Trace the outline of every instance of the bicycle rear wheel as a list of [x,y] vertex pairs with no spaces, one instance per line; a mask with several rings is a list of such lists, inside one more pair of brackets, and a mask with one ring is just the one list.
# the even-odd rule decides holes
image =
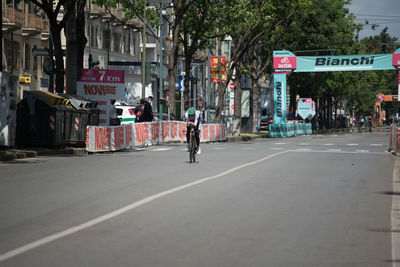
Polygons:
[[195,162],[196,156],[196,142],[194,134],[191,134],[190,137],[190,148],[189,152],[190,158],[190,163],[191,163]]

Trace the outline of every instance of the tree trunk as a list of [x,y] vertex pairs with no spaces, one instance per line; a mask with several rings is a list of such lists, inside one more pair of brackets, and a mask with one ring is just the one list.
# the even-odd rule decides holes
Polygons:
[[239,68],[237,68],[236,71],[234,82],[235,87],[234,94],[234,113],[232,122],[233,126],[232,135],[235,136],[239,136],[241,131],[241,87],[240,80],[241,74]]
[[260,92],[258,80],[253,79],[253,76],[252,79],[253,102],[252,100],[253,111],[252,130],[254,133],[257,132],[257,127],[259,119],[259,110],[260,112],[259,105],[259,98]]
[[61,30],[58,25],[54,24],[53,24],[51,28],[52,33],[53,37],[54,53],[56,61],[56,92],[61,93],[63,93],[64,87],[64,73],[65,75],[64,66],[63,53],[62,49],[61,38]]
[[86,2],[85,0],[78,0],[77,3],[77,17],[76,26],[77,24],[76,30],[77,40],[79,40],[78,45],[78,57],[77,62],[78,66],[77,71],[77,75],[78,79],[80,78],[81,74],[81,69],[83,68],[84,64],[84,56],[85,48],[87,43],[87,39],[85,33],[85,12],[84,14]]
[[185,83],[184,100],[184,109],[186,110],[193,105],[191,105],[191,100],[190,100],[192,96],[191,96],[190,77],[191,66],[192,56],[188,54],[187,55],[185,50],[185,56],[186,54],[185,61],[185,78],[184,85]]

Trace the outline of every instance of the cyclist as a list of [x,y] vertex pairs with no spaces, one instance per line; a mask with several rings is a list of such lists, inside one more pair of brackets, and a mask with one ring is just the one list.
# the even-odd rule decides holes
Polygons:
[[190,126],[194,126],[195,135],[197,146],[197,154],[201,154],[200,145],[200,139],[199,135],[200,131],[199,129],[200,119],[200,111],[197,111],[194,107],[190,107],[186,112],[185,115],[185,119],[187,127],[186,135],[187,141],[187,151],[189,151]]

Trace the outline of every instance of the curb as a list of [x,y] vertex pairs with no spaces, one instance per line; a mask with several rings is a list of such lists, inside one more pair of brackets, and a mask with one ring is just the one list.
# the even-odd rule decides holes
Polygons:
[[228,136],[226,142],[242,142],[253,141],[257,139],[266,138],[265,136]]
[[86,155],[88,154],[85,148],[66,148],[62,149],[53,150],[37,151],[23,151],[13,150],[19,154],[12,154],[8,155],[0,156],[0,161],[13,161],[17,159],[30,158],[40,156],[64,155]]

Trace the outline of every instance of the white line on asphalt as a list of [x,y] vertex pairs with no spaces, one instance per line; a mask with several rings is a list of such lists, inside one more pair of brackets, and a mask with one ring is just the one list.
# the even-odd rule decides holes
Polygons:
[[274,148],[270,148],[268,149],[275,150],[283,150],[285,148],[278,148],[272,147]]
[[228,148],[215,147],[217,148],[213,148],[213,150],[225,150]]
[[307,143],[301,143],[298,145],[303,146],[309,146],[311,144]]
[[358,146],[358,144],[345,144],[348,146]]
[[303,148],[299,149],[294,150],[296,151],[311,151],[311,149],[309,148]]
[[[330,149],[328,150],[323,151],[313,150],[288,150],[288,152],[297,152],[314,153],[331,153],[348,154],[361,154],[361,152],[353,151],[342,151],[339,149],[340,150]],[[368,154],[381,155],[389,155],[389,153],[387,152],[368,152]],[[364,151],[363,154],[366,154]]]
[[356,150],[356,152],[367,153],[370,151],[368,150]]
[[400,226],[400,198],[396,193],[400,192],[400,159],[396,157],[395,160],[393,172],[393,188],[392,190],[394,193],[392,197],[391,223],[391,233],[392,253],[392,257],[393,267],[399,266],[399,264],[396,252],[400,252],[400,232],[399,234]]
[[203,178],[193,182],[167,190],[140,200],[114,211],[81,224],[49,236],[43,238],[20,247],[0,255],[0,262],[1,262],[39,247],[88,228],[125,213],[139,207],[166,196],[195,186],[227,175],[243,168],[251,166],[288,152],[289,151],[281,151],[251,162],[246,163],[209,177]]
[[383,144],[371,144],[371,146],[383,146]]
[[329,143],[325,144],[322,145],[326,146],[333,146],[335,144]]
[[274,145],[284,145],[288,143],[281,143],[277,142],[279,143],[274,143]]
[[158,148],[156,149],[152,150],[154,151],[167,151],[173,149],[171,148]]
[[340,149],[328,149],[328,151],[337,152],[343,151]]

